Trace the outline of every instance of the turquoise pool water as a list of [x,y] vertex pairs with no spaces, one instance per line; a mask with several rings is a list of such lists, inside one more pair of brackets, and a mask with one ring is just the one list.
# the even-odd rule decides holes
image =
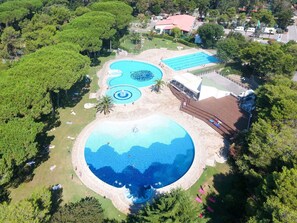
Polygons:
[[205,65],[211,63],[218,63],[219,61],[216,57],[209,55],[203,52],[197,52],[199,53],[190,54],[178,57],[171,58],[162,60],[162,62],[168,66],[175,71],[182,70],[198,66]]
[[103,121],[95,128],[87,140],[85,147],[85,159],[91,171],[100,179],[110,185],[117,187],[126,187],[128,192],[127,197],[132,199],[136,203],[140,203],[148,200],[152,190],[166,186],[174,182],[183,176],[188,170],[192,164],[194,157],[194,144],[189,134],[180,125],[164,116],[157,115],[153,115],[144,119],[124,122]]
[[116,77],[112,77],[108,79],[108,85],[110,86],[123,85],[131,85],[137,87],[144,87],[153,85],[157,79],[161,79],[162,77],[162,71],[154,65],[138,61],[130,60],[123,60],[112,63],[109,68],[112,70],[119,70],[123,73],[121,75]]
[[141,93],[139,89],[135,87],[131,86],[123,85],[116,85],[118,86],[111,87],[106,93],[106,95],[110,96],[112,98],[113,102],[113,103],[120,104],[124,104],[131,103],[137,100],[141,97]]

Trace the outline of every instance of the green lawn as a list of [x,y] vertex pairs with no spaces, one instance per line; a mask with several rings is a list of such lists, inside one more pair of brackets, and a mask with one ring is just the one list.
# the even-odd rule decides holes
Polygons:
[[[120,212],[112,205],[111,201],[100,196],[83,185],[74,172],[71,160],[71,151],[74,141],[67,138],[67,136],[76,137],[86,125],[95,119],[95,109],[91,109],[87,110],[83,108],[84,103],[89,103],[87,102],[95,103],[96,99],[89,99],[89,93],[86,93],[82,98],[73,108],[67,107],[68,108],[58,110],[60,118],[61,125],[57,127],[55,131],[49,132],[49,135],[55,137],[51,143],[51,144],[56,146],[51,151],[48,159],[35,169],[33,180],[27,183],[23,183],[17,189],[11,189],[11,194],[12,202],[15,202],[29,196],[33,192],[34,188],[42,186],[49,187],[52,185],[60,183],[63,187],[63,203],[76,201],[85,196],[93,196],[99,199],[108,218],[115,218],[120,220],[125,218],[125,215]],[[100,67],[92,67],[89,74],[92,79],[92,82],[90,87],[91,91],[90,92],[95,92],[98,88],[98,79],[96,76],[96,72]],[[106,58],[100,58],[102,64],[111,57]],[[50,167],[56,164],[56,168],[52,171],[50,171]],[[71,110],[72,108],[76,115],[71,115]],[[65,124],[70,120],[73,124],[71,125]]]
[[212,72],[214,70],[218,70],[223,67],[225,66],[221,64],[216,64],[218,65],[214,65],[209,67],[202,68],[195,70],[190,71],[190,73],[197,75],[209,72]]
[[191,195],[192,196],[196,197],[198,189],[203,185],[207,186],[208,185],[212,186],[213,181],[213,177],[217,174],[226,173],[229,171],[229,165],[225,163],[223,164],[217,163],[215,167],[207,166],[199,179],[192,187],[188,189],[188,191]]
[[[229,222],[231,218],[230,217],[230,208],[226,207],[227,203],[223,201],[230,192],[230,191],[234,189],[234,184],[238,183],[236,180],[236,175],[233,175],[228,164],[227,163],[221,164],[217,163],[215,167],[207,166],[199,179],[188,191],[191,197],[200,210],[198,214],[203,213],[204,217],[200,222],[212,222],[216,223],[225,222]],[[202,199],[203,203],[201,204],[195,201],[198,194]],[[200,194],[198,189],[202,186],[206,194]],[[213,213],[209,212],[205,207],[210,206],[214,211]],[[215,198],[215,203],[208,200],[209,197]]]
[[146,50],[151,49],[155,49],[166,48],[170,50],[178,50],[177,47],[180,46],[184,48],[182,49],[188,49],[190,48],[182,44],[174,42],[173,41],[159,38],[154,38],[151,40],[150,40],[145,37],[143,37],[144,39],[143,47],[139,48],[140,46],[140,44],[133,44],[129,38],[129,36],[125,36],[121,41],[121,47],[122,47],[132,53],[139,53]]

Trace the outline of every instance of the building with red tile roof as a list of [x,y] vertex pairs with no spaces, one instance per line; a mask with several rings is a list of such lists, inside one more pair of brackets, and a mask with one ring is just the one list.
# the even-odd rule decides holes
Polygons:
[[166,19],[158,21],[155,26],[155,29],[160,31],[158,32],[161,33],[165,32],[169,33],[172,28],[178,27],[183,33],[187,33],[191,32],[195,24],[196,20],[196,18],[192,16],[188,15],[173,15],[175,16],[170,16]]

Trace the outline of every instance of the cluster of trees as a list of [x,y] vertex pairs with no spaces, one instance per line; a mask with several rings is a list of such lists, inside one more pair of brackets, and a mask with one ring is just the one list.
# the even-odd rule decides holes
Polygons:
[[[141,14],[153,14],[157,15],[162,12],[169,13],[173,13],[177,12],[184,13],[191,13],[196,9],[201,17],[206,19],[211,22],[217,22],[225,27],[235,27],[239,25],[250,26],[257,26],[258,19],[264,26],[273,26],[277,24],[279,28],[284,29],[292,23],[293,11],[291,7],[293,2],[289,0],[260,0],[256,1],[244,0],[179,0],[172,1],[168,0],[121,0],[133,6],[134,11],[134,15]],[[251,19],[247,22],[247,15],[251,16]]]
[[224,39],[220,40],[217,44],[217,53],[222,61],[227,62],[236,63],[240,70],[247,69],[248,73],[259,76],[266,81],[264,85],[260,86],[257,90],[257,103],[255,116],[253,125],[249,132],[242,133],[238,135],[230,150],[231,157],[234,162],[234,172],[240,176],[241,180],[241,185],[234,185],[234,189],[241,193],[242,202],[237,202],[237,208],[242,214],[237,219],[237,221],[251,222],[294,222],[297,216],[296,207],[296,192],[293,188],[297,185],[296,177],[297,151],[296,145],[297,141],[296,120],[297,122],[297,83],[291,80],[293,72],[297,70],[296,61],[296,55],[297,43],[293,41],[286,44],[282,44],[274,42],[266,45],[255,42],[247,42],[241,34],[235,33],[231,33]]
[[217,54],[220,59],[224,62],[236,62],[241,69],[248,69],[249,73],[256,75],[265,79],[270,79],[277,75],[284,75],[289,78],[292,77],[293,72],[297,69],[297,43],[293,41],[286,44],[282,44],[275,42],[268,44],[262,44],[258,42],[250,42],[246,41],[244,37],[240,34],[236,33],[231,33],[224,39],[220,40],[217,44]]
[[90,56],[94,56],[104,48],[110,48],[110,39],[115,45],[126,31],[131,19],[132,8],[123,2],[119,1],[108,1],[104,2],[75,0],[71,1],[45,0],[13,0],[11,1],[6,1],[0,5],[0,33],[1,37],[0,48],[1,52],[0,57],[7,60],[13,60],[20,57],[25,54],[31,53],[43,47],[63,42],[70,42],[80,44],[82,54]]
[[35,191],[29,198],[25,199],[13,204],[8,205],[6,202],[0,204],[0,222],[34,222],[38,223],[45,222],[49,222],[51,209],[52,209],[52,196],[51,191],[45,188],[40,188]]
[[[71,99],[68,94],[69,90],[84,79],[85,75],[89,72],[90,58],[98,55],[108,43],[108,49],[111,41],[117,41],[124,34],[131,19],[132,7],[120,1],[106,1],[56,0],[13,0],[0,2],[0,58],[2,62],[0,68],[0,85],[1,89],[0,96],[0,202],[8,201],[0,207],[8,213],[4,218],[11,219],[17,205],[10,204],[6,191],[7,187],[17,184],[26,178],[25,173],[28,169],[33,169],[27,163],[32,160],[37,164],[42,160],[41,156],[46,155],[45,143],[46,137],[46,131],[55,123],[59,121],[56,112],[62,101],[69,103]],[[27,222],[46,222],[46,220],[37,220],[41,215],[35,214],[38,210],[32,202],[32,213],[27,213],[32,217],[36,217],[36,221]],[[24,201],[18,205],[22,207],[38,198]]]
[[[78,222],[99,223],[120,223],[120,222],[114,219],[110,219],[106,218],[100,202],[95,197],[86,197],[76,202],[71,202],[59,207],[57,206],[60,198],[56,191],[52,191],[45,188],[39,188],[28,198],[9,205],[5,202],[0,205],[0,222],[18,222],[55,223],[74,223]],[[153,202],[144,206],[135,214],[129,214],[126,220],[121,221],[121,223],[158,222],[195,222],[199,221],[198,212],[199,214],[199,208],[197,204],[193,202],[188,193],[180,189],[176,189],[164,194],[157,196]]]
[[70,43],[62,43],[56,45],[45,47],[24,57],[9,69],[1,73],[0,84],[1,87],[0,98],[0,186],[8,185],[11,180],[19,175],[18,173],[26,166],[26,162],[35,157],[41,148],[42,142],[37,142],[37,137],[44,132],[47,126],[46,124],[51,112],[54,112],[59,103],[59,97],[61,93],[67,91],[85,75],[88,71],[89,63],[89,59],[79,53],[79,47]]
[[211,23],[207,23],[199,27],[197,31],[200,37],[202,42],[202,46],[205,48],[215,48],[217,44],[217,43],[224,35],[224,30],[222,26],[217,24]]
[[297,83],[285,77],[281,76],[271,80],[257,90],[257,111],[256,120],[253,124],[250,132],[240,135],[231,149],[231,153],[238,171],[242,176],[242,180],[245,184],[245,192],[246,196],[245,211],[242,218],[249,222],[294,222],[297,216],[296,207],[296,190],[294,189],[297,185],[296,175],[297,171],[296,167],[297,161],[297,133],[296,129],[297,113]]
[[249,11],[253,9],[254,7],[262,5],[268,1],[256,1],[234,0],[177,0],[173,1],[167,0],[121,0],[130,4],[134,9],[134,14],[143,13],[151,13],[156,15],[162,12],[170,13],[179,12],[184,13],[188,12],[192,12],[197,8],[201,16],[206,15],[212,10],[217,10],[219,14],[224,14],[230,8],[236,8],[244,6],[247,6]]

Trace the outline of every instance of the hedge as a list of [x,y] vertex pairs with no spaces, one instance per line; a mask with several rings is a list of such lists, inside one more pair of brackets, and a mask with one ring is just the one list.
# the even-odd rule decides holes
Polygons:
[[[177,39],[177,42],[190,47],[198,47],[198,45],[194,43],[192,43],[182,39]],[[165,39],[169,40],[174,41],[174,37],[167,35],[154,35],[153,38],[158,38]]]

